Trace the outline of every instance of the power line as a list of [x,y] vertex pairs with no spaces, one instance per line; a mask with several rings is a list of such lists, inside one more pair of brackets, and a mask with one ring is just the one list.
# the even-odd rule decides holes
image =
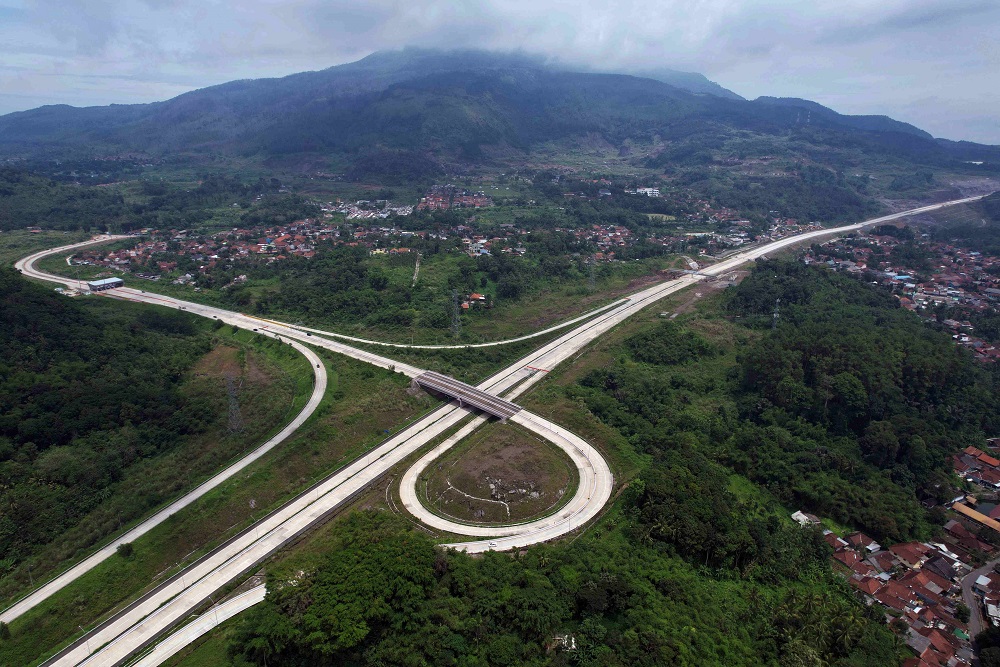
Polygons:
[[453,337],[458,339],[461,335],[461,314],[458,290],[452,289],[452,302],[453,307],[451,328]]

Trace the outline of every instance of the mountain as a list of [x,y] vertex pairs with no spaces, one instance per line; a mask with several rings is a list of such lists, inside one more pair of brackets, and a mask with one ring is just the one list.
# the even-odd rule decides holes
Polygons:
[[744,98],[736,93],[727,89],[699,73],[678,71],[666,68],[642,70],[631,73],[636,76],[656,80],[693,93],[709,94],[728,99],[744,100]]
[[932,135],[910,124],[892,119],[883,115],[863,115],[845,116],[815,102],[797,98],[781,98],[762,96],[754,100],[754,104],[780,106],[800,109],[806,112],[803,122],[808,123],[812,121],[812,114],[816,114],[817,119],[821,119],[848,127],[864,131],[883,132],[898,132],[915,135],[927,139],[933,139]]
[[789,136],[822,149],[853,150],[881,159],[887,156],[924,165],[960,164],[964,160],[987,161],[986,171],[1000,163],[1000,148],[938,140],[910,125],[879,116],[846,116],[807,100],[761,98],[749,102],[699,75],[661,70],[644,77],[610,73],[578,72],[529,54],[405,49],[375,53],[354,63],[279,78],[236,81],[191,92],[154,104],[81,108],[50,106],[0,117],[0,156],[57,157],[67,155],[138,152],[154,155],[240,155],[262,160],[328,159],[354,167],[403,161],[405,168],[434,169],[434,164],[480,162],[497,155],[529,155],[539,144],[597,136],[616,147],[627,142],[694,146],[700,151],[719,149],[735,138],[758,137],[764,143],[787,145]]

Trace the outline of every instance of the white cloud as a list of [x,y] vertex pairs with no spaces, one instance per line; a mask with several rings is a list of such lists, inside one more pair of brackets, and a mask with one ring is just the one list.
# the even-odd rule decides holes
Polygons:
[[[104,0],[0,0],[0,113],[54,101],[80,105],[161,100],[184,90],[241,78],[277,76],[354,60],[372,51],[403,46],[517,48],[553,56],[565,62],[612,69],[667,67],[699,71],[748,97],[764,94],[807,97],[852,113],[886,113],[922,125],[939,135],[1000,143],[1000,131],[988,120],[1000,114],[1000,51],[994,45],[1000,22],[1000,5],[991,0],[829,0],[677,0],[639,1],[491,0],[487,2],[428,0]],[[942,104],[925,103],[936,96]]]

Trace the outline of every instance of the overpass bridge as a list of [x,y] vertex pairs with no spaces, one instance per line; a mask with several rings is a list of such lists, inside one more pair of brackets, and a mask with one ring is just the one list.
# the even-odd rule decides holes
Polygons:
[[414,378],[413,382],[419,386],[457,399],[461,407],[471,407],[499,418],[504,421],[521,411],[522,407],[448,376],[431,371],[427,371]]

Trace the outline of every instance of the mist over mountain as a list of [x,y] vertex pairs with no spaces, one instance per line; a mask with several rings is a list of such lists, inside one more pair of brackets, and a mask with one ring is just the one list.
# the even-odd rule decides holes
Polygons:
[[482,163],[501,155],[528,155],[541,143],[595,135],[615,146],[628,141],[692,146],[711,150],[734,136],[793,137],[808,143],[854,150],[873,155],[893,155],[923,164],[940,165],[973,160],[996,164],[1000,148],[940,140],[913,126],[882,116],[846,116],[808,100],[763,97],[750,102],[697,74],[658,69],[635,76],[624,73],[579,72],[532,54],[408,49],[376,53],[352,63],[275,79],[242,80],[193,91],[160,103],[80,108],[53,105],[0,117],[0,155],[8,157],[55,157],[136,152],[151,155],[239,155],[262,159],[335,158],[338,163],[358,164],[377,151],[404,151],[435,162]]

